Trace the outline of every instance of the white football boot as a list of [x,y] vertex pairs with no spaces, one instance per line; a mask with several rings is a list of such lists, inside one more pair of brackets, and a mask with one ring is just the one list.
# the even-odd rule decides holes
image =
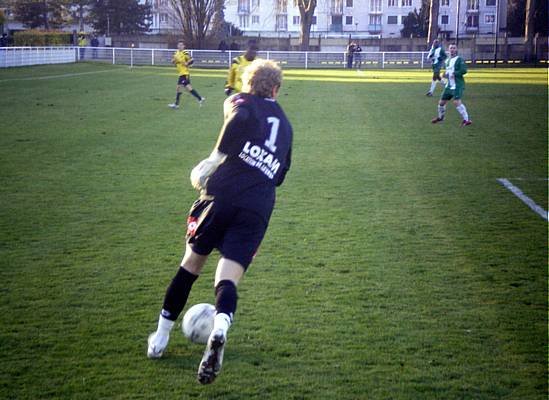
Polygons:
[[157,359],[162,357],[164,351],[168,344],[169,340],[169,335],[162,335],[157,332],[154,332],[149,335],[148,340],[148,346],[147,357],[151,359]]
[[170,104],[168,106],[173,109],[179,109],[179,105],[178,105],[174,103]]
[[226,336],[223,330],[218,330],[211,333],[202,359],[198,370],[197,379],[202,384],[207,384],[212,383],[220,372],[223,360],[224,348],[226,341]]
[[202,107],[202,106],[206,99],[204,97],[200,97],[202,98],[198,101],[200,107]]

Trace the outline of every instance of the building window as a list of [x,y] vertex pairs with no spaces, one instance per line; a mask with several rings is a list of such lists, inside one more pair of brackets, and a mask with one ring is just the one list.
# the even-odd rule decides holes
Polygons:
[[242,15],[239,17],[240,27],[241,28],[248,28],[249,26],[249,16],[247,15]]
[[250,1],[248,0],[238,0],[238,12],[241,13],[249,13],[250,11]]
[[387,24],[398,24],[398,16],[388,16],[387,19]]
[[277,11],[280,13],[287,13],[287,0],[277,0]]
[[449,16],[447,15],[442,15],[441,18],[441,25],[447,25],[449,22]]
[[477,0],[467,0],[467,10],[478,10],[479,8],[479,1]]
[[277,31],[286,31],[287,29],[287,16],[284,14],[280,15],[277,15],[276,20],[276,27]]
[[450,0],[441,0],[440,5],[440,6],[449,7],[450,5]]
[[252,8],[258,8],[260,5],[260,0],[252,0]]
[[401,24],[404,24],[405,20],[406,17],[407,19],[407,16],[401,16]]
[[293,25],[300,25],[300,16],[293,16]]
[[412,0],[402,0],[402,4],[401,2],[402,7],[411,7],[412,5]]
[[338,15],[332,15],[332,25],[342,25],[342,16]]
[[380,26],[381,24],[381,15],[370,15],[369,20],[369,24],[371,25]]
[[345,24],[348,25],[352,25],[353,23],[353,17],[351,16],[346,16],[345,19]]
[[388,0],[388,7],[397,7],[398,5],[398,0]]
[[[381,12],[381,0],[370,0],[370,12]],[[409,0],[410,2],[413,0]]]
[[260,16],[258,15],[253,15],[252,18],[252,25],[258,25],[260,22]]
[[168,21],[168,14],[162,13],[160,14],[159,15],[159,19],[160,23],[167,23]]
[[312,25],[316,25],[317,23],[317,17],[315,16],[312,17],[312,21],[311,23]]
[[467,17],[467,21],[466,26],[469,28],[478,28],[478,22],[479,20],[478,15],[470,15],[468,16]]
[[495,14],[486,14],[484,20],[485,24],[494,24],[495,22]]
[[496,0],[486,0],[486,6],[494,6],[495,8],[496,4]]
[[353,7],[353,0],[346,0],[346,7]]

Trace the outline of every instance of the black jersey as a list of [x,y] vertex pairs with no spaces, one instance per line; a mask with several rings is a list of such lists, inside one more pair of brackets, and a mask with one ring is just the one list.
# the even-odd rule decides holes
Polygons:
[[217,149],[227,155],[226,159],[210,177],[207,182],[206,194],[218,200],[257,212],[268,222],[275,202],[275,187],[282,184],[291,162],[292,128],[282,109],[275,100],[241,92],[226,99],[224,105],[225,121],[218,140]]

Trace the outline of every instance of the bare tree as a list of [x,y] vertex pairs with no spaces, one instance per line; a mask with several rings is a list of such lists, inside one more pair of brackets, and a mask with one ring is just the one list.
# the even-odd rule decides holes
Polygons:
[[525,47],[526,52],[525,53],[526,61],[532,61],[534,54],[534,41],[535,21],[534,21],[536,5],[536,0],[526,0],[525,26],[525,35],[524,39]]
[[438,24],[439,10],[439,0],[430,0],[429,24],[428,35],[428,42],[430,43],[437,38],[439,28]]
[[309,51],[310,34],[310,30],[312,25],[313,20],[313,16],[317,5],[317,0],[297,0],[297,3],[300,14],[301,24],[300,29],[300,33],[301,51]]
[[224,4],[224,0],[170,0],[175,19],[180,26],[187,47],[196,48],[203,48],[206,42],[207,36],[215,15],[223,10]]

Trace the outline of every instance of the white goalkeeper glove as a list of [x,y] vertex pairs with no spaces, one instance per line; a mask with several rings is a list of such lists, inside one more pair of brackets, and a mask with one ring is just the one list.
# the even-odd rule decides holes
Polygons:
[[190,178],[192,186],[197,190],[201,190],[206,188],[206,184],[208,179],[218,167],[218,166],[224,162],[227,156],[216,149],[212,151],[212,152],[208,158],[203,160],[196,166],[195,166],[191,172]]

